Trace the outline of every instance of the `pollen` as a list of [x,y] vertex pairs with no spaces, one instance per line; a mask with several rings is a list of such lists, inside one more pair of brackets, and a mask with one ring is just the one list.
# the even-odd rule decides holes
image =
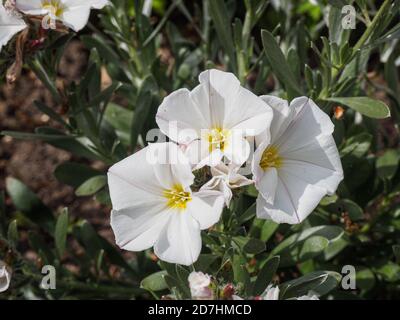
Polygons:
[[228,139],[231,133],[230,130],[218,128],[214,128],[209,131],[207,135],[207,139],[209,144],[209,152],[211,152],[217,149],[219,149],[223,152],[228,143]]
[[61,17],[64,12],[65,8],[65,6],[59,1],[61,0],[43,0],[42,3],[42,8],[49,11],[50,14],[56,17]]
[[191,201],[192,199],[191,192],[185,191],[184,190],[182,185],[179,184],[175,185],[170,189],[164,190],[163,194],[164,196],[167,200],[167,206],[170,208],[176,209],[183,210],[187,208],[187,203]]
[[275,146],[272,145],[267,148],[264,151],[261,158],[260,163],[260,167],[265,171],[270,168],[280,168],[282,165],[283,160],[282,159],[279,154],[279,149]]

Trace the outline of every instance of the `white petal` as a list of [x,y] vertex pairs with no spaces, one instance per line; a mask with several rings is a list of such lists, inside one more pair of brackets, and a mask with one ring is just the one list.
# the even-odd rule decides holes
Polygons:
[[157,240],[162,230],[171,216],[171,212],[167,211],[165,203],[157,203],[153,201],[144,204],[138,205],[117,211],[113,209],[111,216],[111,226],[114,232],[116,240],[116,244],[123,249],[133,251],[139,251],[147,249],[153,246]]
[[310,143],[312,140],[321,135],[331,135],[334,129],[334,125],[328,115],[321,110],[311,99],[304,97],[294,99],[289,108],[294,108],[296,113],[293,120],[283,134],[273,143],[278,146],[281,153],[288,152],[292,150],[296,150]]
[[237,173],[231,173],[229,176],[229,186],[232,188],[238,188],[249,185],[254,183],[254,181],[250,179],[249,179],[242,175]]
[[163,189],[160,184],[154,171],[154,166],[148,163],[147,158],[147,152],[148,148],[144,148],[131,156],[113,165],[108,172],[108,183],[110,191],[110,195],[114,209],[117,210],[136,205],[138,203],[153,201],[157,195],[161,199]]
[[42,2],[42,0],[16,0],[16,7],[21,11],[26,14],[33,15],[40,15],[47,14],[49,10],[43,9]]
[[190,96],[190,92],[186,89],[179,89],[165,98],[159,108],[156,117],[156,121],[162,132],[167,135],[171,139],[182,144],[187,144],[200,136],[201,129],[207,129],[210,125],[204,116],[205,110],[208,111],[208,105],[203,104],[199,105],[193,102]]
[[173,214],[167,224],[163,229],[154,247],[155,254],[162,260],[171,263],[175,263],[185,265],[191,265],[197,260],[201,250],[201,232],[199,223],[190,216],[192,215],[185,214],[188,212],[183,212],[183,213]]
[[[139,151],[114,165],[109,169],[108,176],[108,180],[113,208],[118,210],[133,206],[139,203],[151,202],[158,199],[164,199],[163,192],[166,189],[170,189],[176,184],[182,184],[184,188],[192,184],[194,177],[187,161],[177,145],[173,143],[156,143]],[[173,161],[176,163],[168,164]]]
[[199,76],[200,83],[204,88],[207,93],[209,105],[208,105],[210,112],[211,127],[206,128],[224,128],[224,119],[232,112],[234,112],[235,100],[240,88],[240,83],[234,74],[214,69],[202,72]]
[[88,22],[91,10],[92,9],[101,9],[105,6],[109,4],[109,1],[105,0],[88,0],[84,1],[78,0],[64,0],[64,5],[65,3],[66,8],[62,16],[62,20],[65,25],[77,32],[84,28]]
[[278,176],[277,169],[275,168],[269,168],[263,175],[260,179],[260,180],[255,183],[256,188],[265,200],[266,202],[270,204],[274,204],[274,200],[275,198],[278,181]]
[[273,113],[272,109],[261,99],[248,90],[242,87],[240,87],[237,95],[236,96],[230,109],[226,111],[224,122],[224,128],[231,128],[234,130],[242,130],[244,136],[255,136],[266,130],[268,131],[272,121]]
[[296,177],[305,181],[310,184],[321,187],[326,190],[327,194],[331,195],[334,194],[339,184],[343,178],[343,173],[340,166],[338,170],[330,168],[331,164],[328,157],[326,162],[319,165],[317,161],[318,159],[318,154],[316,151],[315,155],[315,159],[311,159],[311,161],[306,160],[303,158],[309,158],[306,156],[302,157],[298,156],[293,160],[285,159],[285,163],[280,170],[282,172],[286,172]]
[[296,224],[302,222],[316,207],[322,198],[326,194],[326,190],[319,187],[311,185],[288,174],[283,172],[279,172],[277,188],[273,205],[267,203],[263,197],[260,194],[257,199],[257,215],[259,218],[270,219],[278,223],[283,223]]
[[[313,140],[309,144],[298,149],[282,153],[282,157],[285,159],[283,169],[286,169],[287,166],[297,166],[297,174],[301,176],[305,176],[306,181],[310,181],[310,182],[325,188],[329,194],[333,194],[336,190],[340,182],[343,178],[343,171],[339,153],[332,135],[325,136],[320,136]],[[308,169],[304,168],[308,165]]]
[[90,14],[90,7],[88,6],[79,6],[81,7],[73,8],[67,8],[63,13],[61,19],[64,25],[65,25],[70,28],[76,32],[77,32],[84,28],[88,22]]
[[193,167],[193,171],[199,169],[207,165],[211,167],[218,165],[221,161],[223,157],[223,153],[220,149],[216,149],[210,153],[209,150],[209,146],[208,142],[203,139],[199,140],[195,140],[187,146],[185,154],[188,158],[190,163]]
[[223,152],[226,157],[231,161],[232,161],[233,165],[240,166],[248,160],[250,153],[250,146],[247,140],[242,137],[238,131],[233,131]]
[[187,158],[179,147],[173,143],[165,143],[161,144],[151,144],[149,147],[149,154],[153,154],[160,159],[162,159],[162,163],[153,166],[154,171],[160,185],[165,189],[170,189],[175,185],[179,184],[186,188],[190,187],[194,180],[194,176],[191,170],[191,167]]
[[215,176],[212,178],[206,183],[201,187],[200,191],[207,190],[216,190],[222,192],[224,197],[226,206],[229,207],[229,205],[233,195],[232,191],[228,184],[227,180],[222,176]]
[[79,7],[88,6],[91,8],[96,9],[102,9],[102,8],[110,3],[108,0],[84,0],[86,1],[78,0],[63,0],[63,1],[68,8],[75,8]]
[[269,141],[270,140],[266,139],[265,140],[259,143],[253,155],[252,159],[251,168],[253,175],[253,179],[256,183],[261,180],[264,174],[264,170],[260,167],[260,162],[262,158],[262,156],[265,150],[268,146],[269,145]]
[[224,196],[222,192],[202,189],[198,192],[192,195],[193,200],[188,203],[187,211],[188,212],[184,214],[189,214],[196,220],[197,220],[202,230],[206,229],[210,227],[219,221],[223,209],[224,203]]
[[270,127],[270,135],[267,130],[256,137],[256,144],[257,146],[266,139],[272,141],[276,141],[282,134],[286,130],[293,118],[295,113],[295,109],[290,107],[289,106],[287,101],[274,96],[265,95],[260,97],[266,103],[272,108],[273,112],[273,120]]
[[0,293],[5,292],[9,287],[11,279],[11,272],[7,267],[4,262],[0,260]]
[[6,45],[11,38],[19,32],[26,28],[26,25],[23,19],[17,17],[13,15],[8,13],[1,3],[0,4],[0,52],[2,47],[2,46]]
[[270,284],[262,295],[264,301],[265,300],[279,300],[279,297],[280,291],[279,287],[274,287],[271,285]]

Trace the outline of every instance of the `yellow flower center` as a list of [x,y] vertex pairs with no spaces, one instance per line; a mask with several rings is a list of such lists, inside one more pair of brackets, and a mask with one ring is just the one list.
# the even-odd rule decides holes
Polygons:
[[182,185],[178,184],[171,187],[173,188],[168,190],[164,190],[163,194],[164,196],[167,200],[167,206],[170,208],[182,210],[186,209],[187,205],[187,203],[191,201],[192,199],[191,192],[185,191],[184,190]]
[[272,145],[265,149],[262,155],[260,162],[260,167],[265,171],[270,168],[280,168],[282,165],[283,160],[282,159],[279,154],[278,150],[279,149],[275,146]]
[[42,3],[42,8],[48,11],[49,11],[50,14],[57,17],[61,17],[65,9],[65,7],[61,2],[60,4],[60,0],[43,0]]
[[209,144],[209,152],[211,152],[217,149],[219,149],[223,152],[226,147],[228,142],[228,139],[231,133],[230,130],[218,128],[214,128],[209,131],[207,135],[207,139]]

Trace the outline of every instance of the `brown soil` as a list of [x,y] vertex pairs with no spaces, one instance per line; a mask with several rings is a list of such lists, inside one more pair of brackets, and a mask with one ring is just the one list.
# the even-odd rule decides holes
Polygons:
[[[113,236],[109,227],[109,208],[100,205],[92,199],[76,197],[72,188],[57,181],[53,174],[56,167],[66,161],[78,161],[87,163],[87,160],[77,158],[68,152],[54,148],[40,141],[19,141],[7,136],[1,136],[0,141],[0,190],[4,190],[6,177],[14,177],[19,179],[32,189],[39,196],[41,200],[55,212],[66,206],[68,207],[71,215],[89,220],[100,232],[104,236],[111,240]],[[34,107],[34,101],[38,100],[60,112],[61,108],[54,103],[50,94],[32,72],[24,72],[18,81],[12,86],[3,85],[0,89],[0,131],[5,130],[28,132],[33,132],[36,127],[41,126],[57,127],[58,125]],[[74,41],[67,47],[66,52],[61,62],[58,81],[67,83],[80,79],[86,67],[88,54],[78,41]],[[97,163],[90,163],[96,168],[102,165]],[[7,205],[11,205],[10,199],[6,197]]]

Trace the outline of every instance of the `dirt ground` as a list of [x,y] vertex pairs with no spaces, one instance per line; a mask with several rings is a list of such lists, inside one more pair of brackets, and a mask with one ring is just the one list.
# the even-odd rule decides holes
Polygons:
[[[90,198],[79,198],[75,196],[73,188],[58,182],[53,173],[57,166],[66,161],[75,161],[88,163],[86,159],[80,159],[65,151],[57,149],[40,141],[24,141],[2,136],[0,140],[0,190],[4,190],[6,177],[14,177],[19,179],[32,189],[46,205],[55,211],[67,206],[71,215],[89,220],[103,236],[111,240],[113,236],[109,227],[109,215],[110,209],[100,205]],[[61,109],[53,101],[50,94],[32,72],[24,72],[19,80],[12,86],[0,86],[0,131],[5,130],[28,132],[33,132],[36,127],[41,126],[57,127],[56,123],[52,122],[48,117],[35,108],[34,101],[38,100],[57,110]],[[60,65],[59,80],[69,82],[80,79],[86,67],[88,54],[77,40],[68,46]],[[94,167],[99,168],[102,164],[96,163],[90,163]],[[10,199],[6,197],[7,205],[11,205]]]

